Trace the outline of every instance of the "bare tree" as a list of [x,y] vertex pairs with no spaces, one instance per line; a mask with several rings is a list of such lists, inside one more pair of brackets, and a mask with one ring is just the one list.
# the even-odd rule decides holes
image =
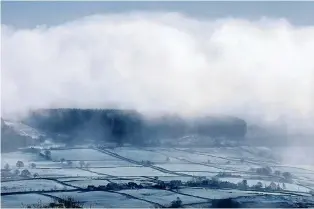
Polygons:
[[35,163],[31,163],[30,166],[30,168],[34,169],[35,167],[36,169],[36,164]]
[[85,165],[85,162],[84,161],[80,161],[79,164],[81,168]]
[[6,170],[9,170],[10,167],[8,163],[7,162],[4,166],[5,171]]
[[39,177],[39,174],[38,173],[34,173],[33,176],[35,178]]
[[21,161],[17,161],[16,166],[16,167],[20,168],[24,167],[24,163]]

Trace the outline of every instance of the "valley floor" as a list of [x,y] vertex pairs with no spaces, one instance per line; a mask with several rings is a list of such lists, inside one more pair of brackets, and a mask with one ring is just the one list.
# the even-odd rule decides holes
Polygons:
[[[214,200],[231,198],[248,207],[256,207],[264,205],[271,207],[279,206],[288,207],[296,207],[295,203],[299,202],[314,206],[314,200],[312,194],[314,187],[314,168],[310,165],[293,165],[283,164],[274,154],[274,150],[262,147],[246,147],[186,148],[140,148],[132,147],[108,148],[104,146],[92,147],[88,146],[84,147],[69,147],[50,150],[49,157],[45,157],[45,150],[40,148],[1,154],[2,167],[8,163],[7,169],[1,169],[1,206],[7,208],[23,207],[38,203],[47,204],[61,198],[72,197],[81,202],[87,207],[134,207],[138,208],[155,206],[162,207],[169,207],[178,199],[182,207],[211,207]],[[236,187],[230,188],[218,185],[218,189],[203,183],[205,179],[233,183]],[[270,173],[257,173],[258,168],[270,168]],[[175,180],[181,180],[180,185],[174,188],[168,187]],[[16,168],[17,161],[22,161],[24,165]],[[292,175],[288,178],[283,175],[284,171]],[[131,186],[131,182],[142,186],[138,187]],[[261,184],[258,190],[253,186]],[[30,171],[25,175],[25,170]],[[112,185],[111,190],[108,185]],[[120,186],[129,184],[129,186]]]

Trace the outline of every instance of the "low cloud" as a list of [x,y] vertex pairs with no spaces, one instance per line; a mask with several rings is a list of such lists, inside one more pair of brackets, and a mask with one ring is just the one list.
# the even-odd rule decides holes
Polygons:
[[110,107],[131,108],[142,112],[153,113],[169,112],[188,115],[208,113],[232,114],[248,118],[276,119],[283,116],[314,117],[314,26],[299,27],[292,25],[285,20],[265,18],[255,22],[243,19],[218,19],[200,20],[174,13],[132,13],[115,15],[97,15],[51,27],[43,26],[32,29],[20,29],[2,24],[2,114],[6,114],[26,111],[33,108],[66,107],[89,108],[105,108]]

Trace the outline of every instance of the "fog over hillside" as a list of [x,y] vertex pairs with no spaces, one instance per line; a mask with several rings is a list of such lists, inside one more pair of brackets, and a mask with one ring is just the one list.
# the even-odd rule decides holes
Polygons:
[[314,126],[313,118],[314,98],[314,64],[312,58],[314,51],[314,28],[310,26],[295,26],[283,19],[273,19],[263,18],[258,21],[231,18],[219,19],[197,19],[177,13],[160,12],[152,13],[135,12],[129,13],[91,16],[55,26],[40,26],[30,29],[20,29],[7,25],[2,25],[2,117],[9,118],[28,115],[29,110],[56,108],[109,109],[132,109],[148,117],[159,117],[164,114],[176,114],[183,117],[202,117],[214,115],[225,115],[243,119],[250,125],[261,125],[265,127],[277,127],[280,131],[296,135],[311,134]]

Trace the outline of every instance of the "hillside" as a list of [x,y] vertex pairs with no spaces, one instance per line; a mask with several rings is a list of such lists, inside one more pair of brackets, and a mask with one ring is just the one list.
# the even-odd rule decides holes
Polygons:
[[7,152],[15,150],[21,147],[29,146],[38,143],[42,134],[37,131],[37,130],[19,122],[15,122],[5,121],[5,120],[1,118],[1,152]]

